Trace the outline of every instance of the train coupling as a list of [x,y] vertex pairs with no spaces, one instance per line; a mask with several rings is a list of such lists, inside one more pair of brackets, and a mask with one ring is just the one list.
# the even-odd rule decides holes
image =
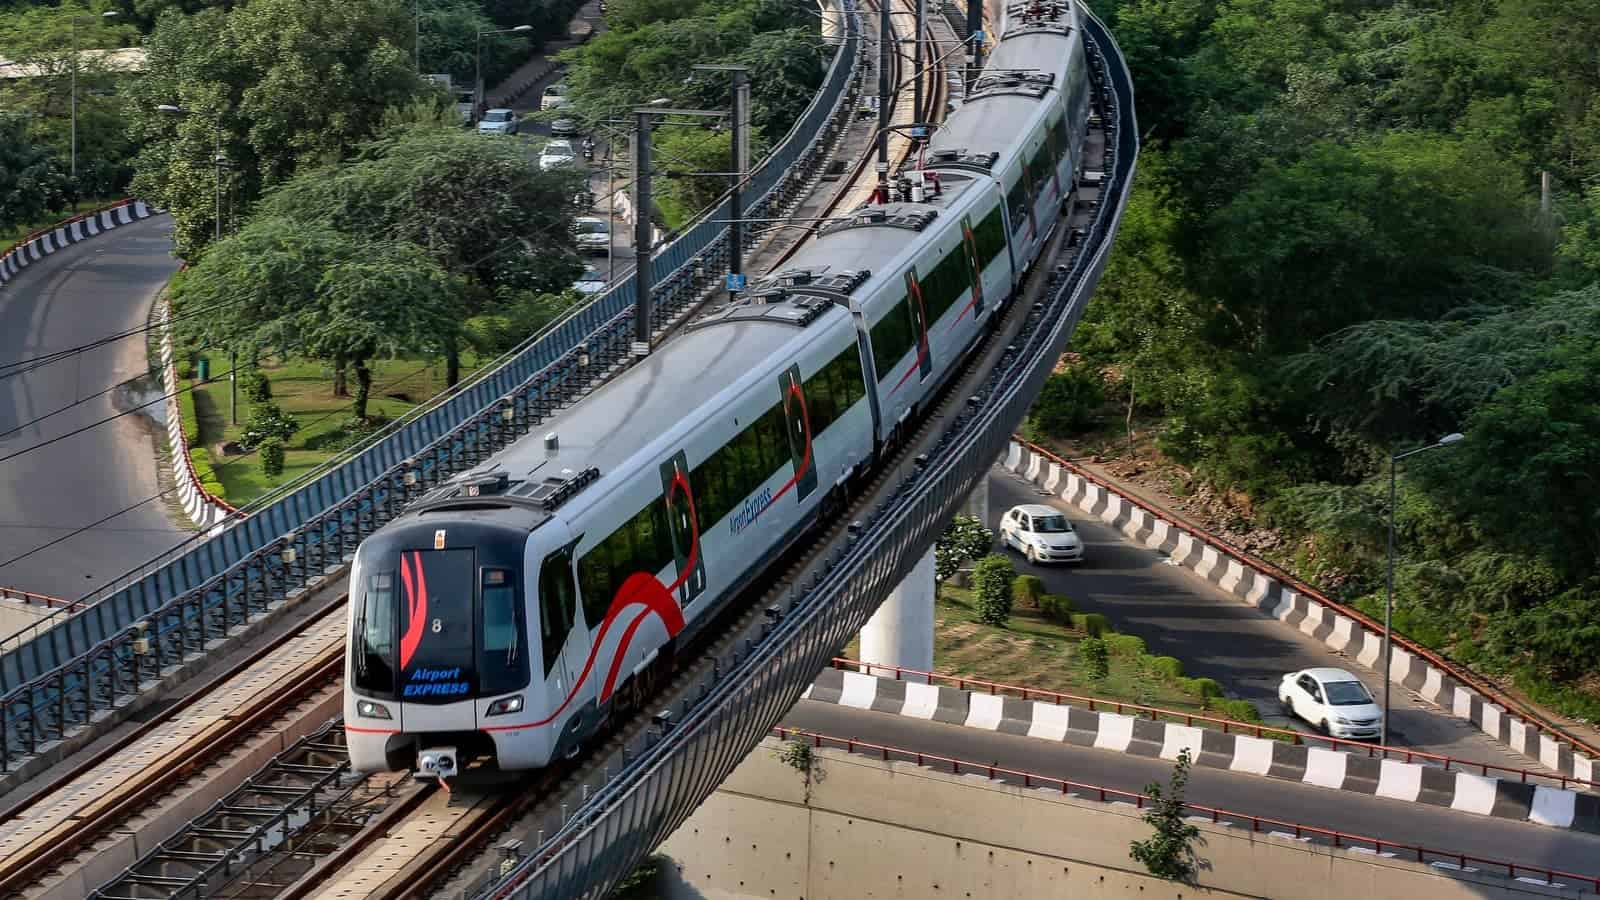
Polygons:
[[430,780],[455,777],[458,773],[458,755],[455,747],[439,747],[422,750],[418,755],[418,767],[413,776],[419,780]]

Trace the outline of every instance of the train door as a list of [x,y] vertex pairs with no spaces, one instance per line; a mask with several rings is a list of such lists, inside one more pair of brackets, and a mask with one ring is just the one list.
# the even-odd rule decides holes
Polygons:
[[[678,574],[676,599],[682,609],[686,609],[706,589],[707,580],[702,547],[699,542],[703,523],[698,521],[699,512],[694,511],[689,469],[684,451],[680,450],[660,466],[663,496],[666,507],[666,522]],[[685,575],[686,569],[692,562],[693,569]]]
[[540,566],[538,583],[539,635],[544,680],[550,687],[550,697],[554,706],[559,706],[573,689],[587,651],[587,641],[573,639],[573,634],[586,635],[588,630],[578,628],[577,591],[573,571],[572,545],[569,543],[546,556]]
[[401,551],[398,572],[401,589],[399,665],[399,687],[405,723],[411,731],[468,731],[476,729],[476,703],[472,702],[476,681],[475,551],[470,548],[444,549],[444,531],[436,534],[436,549]]
[[911,266],[904,275],[907,285],[907,301],[914,328],[917,355],[916,368],[919,373],[919,381],[926,380],[932,372],[933,363],[928,334],[930,323],[926,312],[927,306],[925,302],[915,266]]
[[818,481],[816,460],[813,455],[812,434],[800,370],[797,364],[792,364],[778,379],[788,446],[794,471],[796,499],[802,502],[815,490]]
[[972,275],[972,296],[973,318],[975,322],[982,322],[986,313],[984,301],[983,267],[978,250],[976,238],[972,225],[970,213],[962,217],[963,246]]

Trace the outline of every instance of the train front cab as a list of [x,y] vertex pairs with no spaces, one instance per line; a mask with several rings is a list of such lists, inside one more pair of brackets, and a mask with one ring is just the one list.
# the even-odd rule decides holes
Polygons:
[[413,521],[395,525],[362,543],[351,572],[344,718],[352,763],[358,771],[417,770],[421,774],[449,776],[476,758],[486,757],[499,768],[518,769],[540,765],[550,756],[544,729],[527,726],[547,706],[543,679],[535,676],[543,668],[537,618],[529,625],[528,578],[529,526],[517,521],[522,510],[503,507],[455,511],[448,518],[421,513]]

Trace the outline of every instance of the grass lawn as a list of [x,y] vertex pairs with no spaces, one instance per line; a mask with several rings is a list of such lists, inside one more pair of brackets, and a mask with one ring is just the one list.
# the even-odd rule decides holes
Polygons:
[[[1140,666],[1134,659],[1112,653],[1109,658],[1109,675],[1096,681],[1083,676],[1076,659],[1077,644],[1086,636],[1041,616],[1036,609],[1014,608],[1008,627],[1000,628],[980,623],[970,590],[941,583],[935,611],[934,669],[941,673],[1098,698],[1105,698],[1187,712],[1203,712],[1201,698],[1184,692],[1177,685]],[[859,639],[853,639],[844,655],[858,659]]]
[[[360,435],[346,430],[352,417],[351,398],[332,396],[332,367],[317,362],[273,360],[261,368],[270,381],[273,402],[298,421],[300,429],[287,441],[283,474],[270,478],[262,472],[257,453],[224,456],[221,445],[239,438],[252,410],[251,402],[241,392],[237,416],[240,426],[229,424],[230,385],[224,376],[194,388],[193,405],[202,445],[210,450],[217,475],[226,490],[226,502],[239,507],[319,466]],[[379,361],[373,365],[373,389],[368,404],[368,418],[394,419],[444,389],[445,362],[403,359]],[[228,369],[226,353],[211,354],[213,376]],[[480,362],[469,354],[462,358],[462,379],[469,377]],[[349,374],[349,388],[355,389],[354,373]],[[180,388],[193,384],[193,380],[180,380]]]
[[47,214],[38,221],[9,228],[0,228],[0,255],[6,253],[24,238],[36,231],[52,226],[72,217],[111,204],[116,199],[92,199],[82,201],[69,208]]

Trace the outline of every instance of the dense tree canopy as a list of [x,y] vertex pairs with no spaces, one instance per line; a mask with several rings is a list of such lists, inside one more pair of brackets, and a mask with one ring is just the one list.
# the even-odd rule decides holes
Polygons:
[[[1598,7],[1555,0],[1094,0],[1133,64],[1146,143],[1138,182],[1103,285],[1073,343],[1088,362],[1125,375],[1117,390],[1160,424],[1160,447],[1203,478],[1250,498],[1272,523],[1303,534],[1301,564],[1367,603],[1380,591],[1388,454],[1460,430],[1469,436],[1459,447],[1406,462],[1401,507],[1400,621],[1414,634],[1486,667],[1508,670],[1529,690],[1595,715],[1600,696],[1559,682],[1600,661],[1591,633],[1576,625],[1600,608],[1600,438],[1595,376],[1600,363],[1600,75],[1592,60],[1600,35]],[[1541,211],[1541,171],[1552,179],[1551,210]],[[1578,655],[1572,645],[1585,634],[1591,649]]]

